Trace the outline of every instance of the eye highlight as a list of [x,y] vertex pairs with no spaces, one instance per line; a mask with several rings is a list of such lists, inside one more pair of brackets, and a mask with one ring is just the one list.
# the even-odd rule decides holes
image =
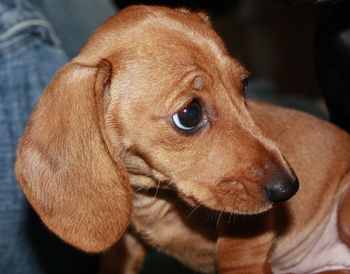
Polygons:
[[199,125],[202,120],[203,116],[202,109],[200,103],[196,100],[192,100],[188,105],[177,112],[172,116],[172,119],[176,127],[184,131],[190,131],[194,129]]

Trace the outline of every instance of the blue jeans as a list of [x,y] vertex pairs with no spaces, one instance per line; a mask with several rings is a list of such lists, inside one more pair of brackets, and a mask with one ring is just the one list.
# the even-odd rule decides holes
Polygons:
[[0,274],[30,274],[55,273],[59,274],[82,273],[97,273],[99,257],[87,255],[67,245],[52,234],[43,226],[24,198],[15,180],[13,173],[16,144],[23,131],[29,116],[41,93],[58,69],[64,65],[68,60],[48,22],[36,8],[27,1],[13,0],[0,0],[0,7]]

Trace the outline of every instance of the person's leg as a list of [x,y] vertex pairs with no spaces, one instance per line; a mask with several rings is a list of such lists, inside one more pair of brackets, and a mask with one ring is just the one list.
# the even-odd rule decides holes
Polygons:
[[30,0],[37,5],[49,20],[62,43],[62,46],[69,57],[71,58],[78,54],[80,50],[87,40],[91,33],[95,31],[97,27],[103,23],[117,12],[116,6],[109,0]]
[[50,233],[41,223],[33,212],[23,196],[13,176],[16,144],[22,133],[28,118],[43,90],[58,69],[66,63],[68,59],[62,49],[58,47],[57,40],[51,31],[48,22],[30,5],[26,2],[17,0],[1,0],[0,5],[0,273],[4,274],[79,273],[96,273],[98,268],[98,257],[88,256],[67,245]]

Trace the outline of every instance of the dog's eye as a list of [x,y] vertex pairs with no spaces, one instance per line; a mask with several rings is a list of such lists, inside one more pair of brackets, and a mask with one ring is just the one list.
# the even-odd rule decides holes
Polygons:
[[173,121],[176,127],[182,130],[187,131],[194,129],[201,121],[202,119],[202,111],[200,103],[196,100],[193,100],[192,102],[172,116]]
[[242,89],[244,94],[245,94],[248,88],[248,80],[249,78],[248,77],[242,80]]

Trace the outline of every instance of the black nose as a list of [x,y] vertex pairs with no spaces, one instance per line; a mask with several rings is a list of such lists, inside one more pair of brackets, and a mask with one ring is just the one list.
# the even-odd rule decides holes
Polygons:
[[296,176],[295,178],[288,179],[284,178],[280,178],[276,181],[265,186],[264,191],[265,189],[266,196],[269,201],[274,203],[283,202],[289,199],[298,191],[299,187],[299,182]]

